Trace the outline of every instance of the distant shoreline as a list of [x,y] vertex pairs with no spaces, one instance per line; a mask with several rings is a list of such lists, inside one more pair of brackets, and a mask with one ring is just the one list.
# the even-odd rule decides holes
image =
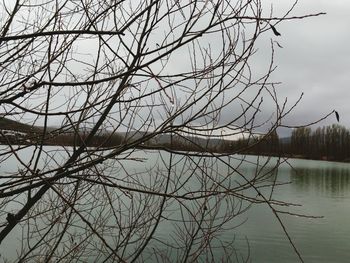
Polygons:
[[[207,153],[212,153],[215,155],[227,155],[234,154],[254,156],[274,157],[279,158],[297,159],[304,160],[316,161],[329,162],[346,163],[350,163],[350,160],[341,160],[322,158],[313,158],[306,156],[302,155],[280,154],[256,153],[250,152],[232,153],[228,152],[210,151],[202,151],[177,148],[177,147],[170,148],[169,146],[159,145],[139,145],[135,147],[135,149],[156,151],[161,150],[169,152],[172,152],[176,154],[182,154],[191,153],[191,155],[195,154],[199,154],[201,155]],[[43,145],[46,146],[69,147],[79,146],[78,144],[74,145],[75,144],[63,143],[63,144],[48,142],[44,142]],[[117,146],[123,144],[113,145],[109,145],[106,144],[102,145],[90,145],[86,147],[91,148],[98,148],[102,149],[107,150],[114,148]],[[23,141],[20,143],[11,143],[11,145],[32,146],[38,145],[38,143],[29,142],[25,143]],[[0,141],[0,145],[8,146],[10,143],[4,143]]]
[[[310,130],[304,128],[294,130],[295,136],[280,139],[275,131],[265,138],[251,141],[247,140],[238,140],[234,141],[212,138],[202,139],[198,137],[189,137],[175,136],[173,137],[168,134],[158,134],[154,136],[150,136],[148,140],[143,139],[148,133],[138,131],[128,135],[123,133],[100,133],[89,139],[88,147],[97,147],[101,149],[110,149],[126,143],[131,143],[130,147],[148,150],[162,150],[181,154],[202,155],[205,153],[218,155],[235,154],[265,156],[334,162],[345,163],[350,163],[350,132],[343,127],[334,125],[326,128],[318,128],[314,133]],[[88,132],[75,133],[67,131],[55,130],[49,127],[45,127],[32,126],[2,117],[0,120],[0,144],[5,145],[40,145],[64,147],[77,147],[85,143],[88,136]],[[331,140],[325,140],[326,137],[334,138]],[[321,137],[317,139],[311,136],[317,136]],[[341,139],[345,142],[339,143]],[[349,141],[344,140],[348,137]],[[317,148],[312,147],[316,144]]]
[[346,163],[350,163],[350,160],[341,160],[331,159],[321,158],[323,159],[318,158],[314,158],[301,155],[292,155],[288,154],[284,155],[282,154],[278,155],[270,154],[260,154],[248,153],[244,153],[244,154],[253,156],[253,155],[257,156],[257,155],[261,156],[270,157],[283,158],[294,159],[307,160],[314,161],[331,162]]

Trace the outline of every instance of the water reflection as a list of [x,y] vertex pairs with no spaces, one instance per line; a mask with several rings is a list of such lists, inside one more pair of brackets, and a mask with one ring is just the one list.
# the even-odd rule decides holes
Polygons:
[[291,169],[291,179],[295,188],[300,191],[314,191],[324,195],[340,196],[349,195],[350,189],[350,169],[345,167],[341,168],[337,167],[320,167],[318,168],[302,167]]

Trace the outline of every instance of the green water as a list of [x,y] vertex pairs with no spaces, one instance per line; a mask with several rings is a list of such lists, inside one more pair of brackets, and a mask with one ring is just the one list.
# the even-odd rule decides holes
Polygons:
[[[314,216],[323,218],[307,218],[294,215],[280,214],[280,218],[291,239],[305,262],[350,262],[350,229],[349,225],[350,217],[350,168],[348,164],[303,160],[290,159],[288,164],[282,164],[273,178],[282,183],[290,182],[274,189],[273,199],[296,204],[277,208],[286,212]],[[269,207],[264,204],[254,204],[247,212],[234,218],[227,225],[228,231],[221,231],[217,239],[223,243],[232,243],[239,262],[246,260],[250,262],[298,262],[298,258],[281,225]],[[128,156],[129,160],[123,162],[124,167],[129,168],[131,172],[140,171],[154,167],[160,160],[158,153],[154,152],[138,152],[134,155]],[[7,257],[15,260],[21,238],[21,230],[17,228],[0,247],[1,258]],[[156,237],[166,242],[174,237],[172,231],[175,226],[163,221],[155,233]],[[182,158],[174,158],[175,164],[174,173],[179,174],[177,180],[181,183],[182,178],[187,176],[187,171],[183,169],[187,165]],[[18,162],[12,157],[3,161],[0,167],[0,172],[3,174],[10,170],[18,169]],[[218,170],[221,175],[226,174],[226,167],[217,163],[213,164],[208,161],[206,165],[207,172],[214,174]],[[248,175],[255,172],[255,166],[245,161],[239,166],[239,170]],[[177,218],[179,205],[175,202],[168,204],[170,218]],[[52,153],[57,161],[65,158],[65,154],[58,155],[53,147],[47,147],[48,153]],[[189,179],[186,183],[194,189],[201,188],[200,181]],[[214,258],[224,257],[225,252],[215,248]],[[145,177],[142,183],[151,185],[158,181]],[[131,157],[141,158],[143,162],[133,162]],[[167,159],[170,155],[162,152],[162,158]],[[257,157],[251,156],[247,159],[253,161]],[[273,158],[270,163],[272,167],[276,159]],[[267,194],[272,189],[264,189]],[[161,243],[153,243],[159,247]],[[96,262],[92,257],[90,262]],[[238,179],[232,175],[233,180]],[[204,163],[200,163],[202,168]]]
[[[314,216],[324,216],[320,219],[311,219],[295,216],[282,216],[285,227],[305,262],[350,262],[350,169],[348,164],[303,160],[289,160],[293,167],[281,166],[278,172],[278,177],[282,180],[291,181],[290,184],[279,187],[275,193],[275,199],[303,205],[299,207],[290,207],[284,210]],[[246,213],[247,222],[237,230],[236,234],[240,241],[236,243],[242,251],[248,251],[246,242],[244,238],[248,239],[250,250],[250,257],[253,262],[297,262],[298,258],[276,219],[267,207],[256,205]]]

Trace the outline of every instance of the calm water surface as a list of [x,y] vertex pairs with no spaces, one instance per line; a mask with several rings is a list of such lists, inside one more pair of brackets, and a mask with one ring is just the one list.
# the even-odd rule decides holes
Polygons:
[[[288,232],[303,258],[305,262],[350,262],[350,168],[348,164],[316,161],[289,159],[291,166],[284,164],[279,167],[276,179],[281,182],[291,182],[276,189],[274,199],[302,205],[298,206],[282,208],[286,211],[316,216],[323,216],[323,218],[313,219],[295,216],[285,215],[281,217]],[[249,256],[250,262],[298,262],[298,259],[281,226],[269,208],[264,205],[254,205],[248,212],[238,218],[233,224],[237,224],[246,221],[243,225],[231,231],[226,231],[221,238],[224,241],[230,242],[235,239],[235,246],[243,258]],[[8,254],[12,249],[15,254],[15,242],[19,242],[15,236],[10,236],[9,247],[2,247],[0,252]],[[254,168],[250,165],[240,167],[248,173]],[[166,236],[167,227],[159,229],[161,235]],[[157,159],[148,154],[142,157],[150,158],[150,163]],[[136,169],[144,169],[144,164],[140,164]],[[11,165],[16,166],[10,159],[7,168]],[[6,167],[2,166],[0,170],[3,174]]]
[[[305,262],[350,262],[350,168],[348,164],[294,159],[289,161],[294,168],[283,165],[279,168],[278,178],[283,181],[291,181],[290,184],[279,187],[275,194],[275,199],[303,205],[301,207],[289,208],[288,211],[315,216],[324,216],[320,219],[310,219],[294,216],[283,216],[283,221],[292,239],[299,250]],[[246,215],[247,222],[234,233],[238,239],[237,245],[241,251],[250,254],[251,262],[297,262],[297,257],[277,221],[267,207],[255,205]],[[249,242],[249,251],[246,243]]]

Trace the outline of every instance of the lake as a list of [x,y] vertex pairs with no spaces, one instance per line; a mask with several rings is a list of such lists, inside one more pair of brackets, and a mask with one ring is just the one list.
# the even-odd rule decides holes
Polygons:
[[[289,159],[289,164],[283,163],[279,166],[278,170],[270,179],[282,184],[274,189],[273,199],[301,205],[278,208],[291,213],[301,214],[319,218],[309,218],[293,215],[282,214],[281,218],[286,229],[305,262],[348,262],[350,255],[350,228],[348,224],[350,217],[350,169],[348,164],[329,162]],[[238,259],[248,259],[248,262],[297,262],[298,258],[276,218],[269,207],[264,204],[253,204],[248,211],[235,217],[228,225],[229,231],[221,231],[220,242],[227,243],[233,242]],[[157,152],[137,152],[127,156],[129,160],[124,163],[124,168],[129,166],[133,171],[140,172],[146,168],[151,169],[160,159]],[[2,244],[0,252],[3,257],[15,259],[18,248],[21,232],[17,228],[17,232],[11,233],[9,241]],[[249,161],[255,162],[256,157],[248,156],[245,162],[239,165],[239,171],[247,175],[255,173],[257,168]],[[0,167],[2,174],[19,169],[16,160],[13,156],[8,159],[4,159]],[[156,236],[164,241],[169,238],[172,227],[165,222],[161,224],[156,232]],[[180,157],[174,160],[175,165],[174,172],[180,177],[187,173],[183,170],[184,162]],[[213,164],[207,163],[205,167],[224,174],[226,168],[217,163]],[[179,216],[176,205],[170,204],[169,215],[175,218]],[[192,181],[188,176],[186,183],[192,185],[194,189],[200,188],[199,181]],[[271,158],[264,169],[268,169],[276,164],[277,158]],[[27,154],[32,150],[28,149],[21,153],[24,159],[31,156]],[[55,155],[54,147],[46,147],[48,153]],[[65,157],[65,153],[60,153],[54,158],[57,160]],[[214,257],[222,256],[223,252],[216,250]],[[161,152],[163,160],[169,157],[168,153]],[[143,179],[145,184],[151,183],[152,179]],[[268,193],[272,189],[261,189],[262,193]],[[132,162],[136,157],[143,161]]]
[[[274,198],[302,205],[301,207],[292,208],[288,210],[308,215],[324,217],[320,219],[310,219],[294,216],[283,216],[285,226],[296,246],[299,250],[305,262],[349,262],[350,254],[350,229],[349,225],[350,213],[350,169],[348,164],[331,162],[289,159],[293,168],[282,164],[278,171],[278,178],[292,183],[278,187]],[[266,207],[255,206],[246,213],[247,222],[238,229],[236,233],[240,250],[248,253],[245,238],[248,240],[252,262],[297,262],[297,257],[278,223],[272,214]]]

